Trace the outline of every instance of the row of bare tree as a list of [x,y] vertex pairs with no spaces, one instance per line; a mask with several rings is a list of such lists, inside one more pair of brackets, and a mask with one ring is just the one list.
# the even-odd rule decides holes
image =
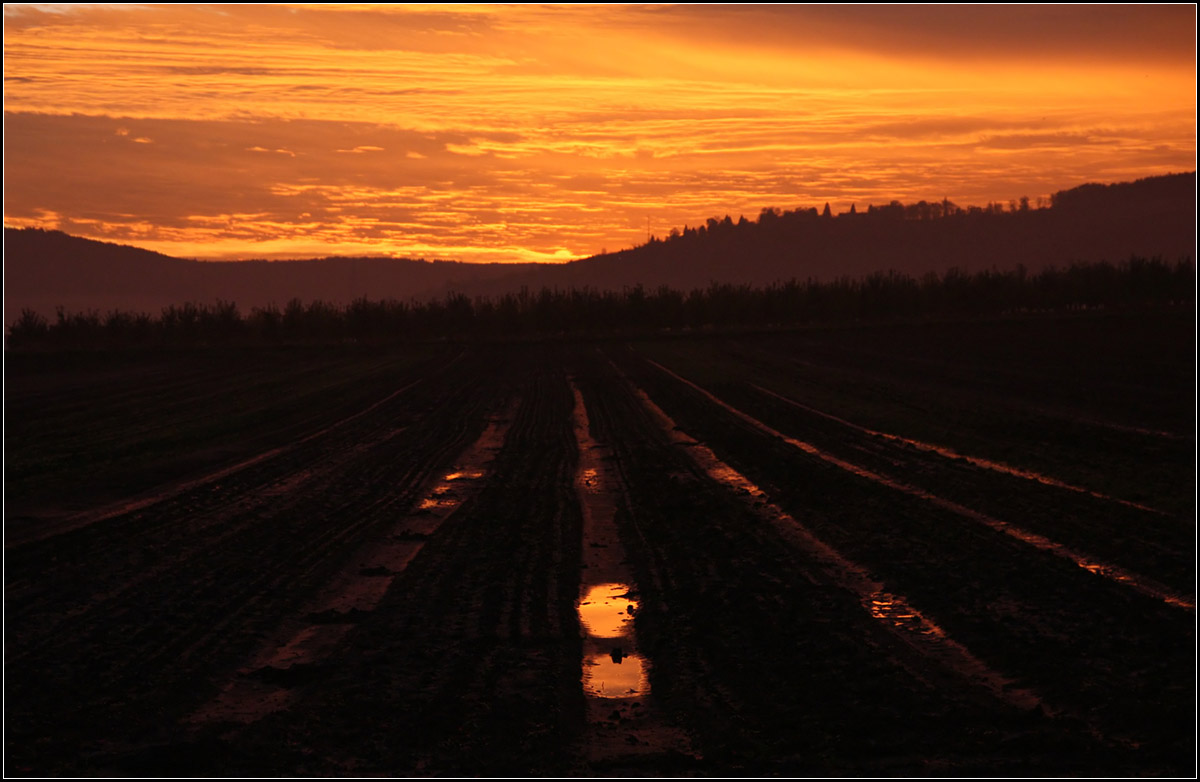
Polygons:
[[255,308],[244,316],[233,302],[187,303],[164,308],[158,317],[119,311],[68,313],[60,309],[54,323],[27,309],[7,330],[7,349],[78,349],[271,344],[381,343],[451,339],[481,340],[563,335],[622,336],[657,332],[934,318],[964,318],[1033,312],[1178,306],[1195,304],[1195,266],[1191,260],[1172,263],[1159,259],[1132,258],[1122,263],[1079,264],[1030,274],[1025,268],[969,274],[956,269],[917,278],[894,271],[826,282],[793,280],[763,287],[716,284],[687,292],[662,287],[651,291],[637,285],[620,291],[528,289],[500,296],[471,298],[458,293],[430,302],[359,299],[343,307],[294,299],[282,307]]

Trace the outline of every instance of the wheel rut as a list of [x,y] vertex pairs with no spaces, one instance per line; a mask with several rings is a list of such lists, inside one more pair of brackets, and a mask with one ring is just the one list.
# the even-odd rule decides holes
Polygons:
[[325,665],[335,656],[343,640],[364,614],[372,613],[393,583],[445,520],[480,489],[489,477],[489,465],[503,444],[516,406],[514,402],[504,411],[491,417],[485,430],[425,492],[425,496],[397,520],[391,530],[383,529],[368,540],[335,578],[274,633],[275,640],[265,645],[222,686],[220,695],[189,717],[189,721],[198,725],[217,722],[249,723],[290,706],[298,696],[295,684],[304,682],[304,672]]
[[[954,655],[930,640],[901,641],[891,623],[912,624],[898,609],[865,603],[828,560],[788,539],[762,511],[761,499],[739,493],[698,465],[689,450],[676,443],[629,383],[601,356],[577,380],[586,400],[593,435],[613,448],[613,466],[630,501],[617,518],[638,586],[636,620],[640,647],[650,656],[652,691],[669,716],[687,730],[706,769],[739,774],[902,773],[919,773],[934,768],[971,768],[962,758],[963,747],[1001,767],[1014,763],[982,726],[1001,724],[1024,740],[1096,741],[1084,732],[1048,721],[1020,685],[996,681],[991,689],[979,679],[980,665],[967,673],[951,671],[944,659]],[[696,762],[675,755],[669,769],[682,774]],[[912,753],[913,741],[926,747],[922,760]],[[843,720],[860,726],[852,733],[838,729]]]
[[[1189,625],[1190,610],[1108,578],[1100,578],[1054,552],[1046,551],[985,524],[956,524],[957,511],[844,469],[840,464],[787,442],[779,431],[767,431],[712,400],[704,390],[662,371],[635,354],[617,351],[613,356],[678,424],[699,437],[728,464],[772,496],[774,502],[849,559],[860,564],[887,592],[900,593],[989,667],[1016,679],[1017,687],[1034,690],[1064,716],[1076,715],[1117,754],[1137,744],[1173,758],[1187,740],[1178,727],[1191,677],[1185,666],[1194,635]],[[1147,656],[1147,643],[1154,643],[1161,653]]]
[[[399,536],[424,543],[370,612],[359,612],[319,679],[295,686],[298,698],[285,710],[275,711],[239,729],[224,768],[286,768],[297,774],[543,774],[572,768],[585,708],[579,682],[581,640],[573,608],[578,591],[581,519],[573,484],[576,454],[571,422],[572,393],[562,372],[520,357],[492,377],[490,394],[511,394],[520,401],[511,416],[504,442],[474,489],[431,535],[408,524]],[[437,514],[449,497],[444,480],[412,504]],[[354,726],[352,733],[328,729],[330,725]],[[287,751],[288,741],[305,749],[300,754]]]
[[[118,535],[109,521],[18,549],[50,548],[50,566],[32,590],[13,589],[9,595],[9,748],[17,756],[27,753],[54,764],[66,759],[21,736],[36,736],[53,716],[39,706],[68,696],[77,702],[73,717],[60,733],[106,757],[124,742],[151,744],[172,731],[165,716],[217,694],[208,677],[251,650],[288,609],[330,578],[367,535],[415,502],[420,489],[479,433],[490,392],[477,382],[451,374],[438,376],[438,386],[410,400],[405,394],[371,410],[346,428],[347,439],[320,442],[337,449],[324,455],[325,471],[297,484],[297,490],[261,506],[248,469],[245,482],[222,486],[227,492],[252,492],[250,512],[219,513],[196,524],[186,504],[161,503],[153,507],[162,514],[141,534]],[[422,406],[436,402],[442,411],[458,411],[445,419],[412,417]],[[371,439],[372,432],[393,432],[397,414],[412,421],[400,435]],[[235,495],[219,507],[240,507]],[[32,572],[13,580],[32,584]],[[109,726],[121,725],[120,734],[109,735]]]
[[1044,536],[971,509],[961,504],[857,465],[823,450],[812,444],[782,433],[722,400],[707,390],[656,362],[646,359],[649,364],[698,392],[710,401],[756,429],[851,474],[905,494],[921,499],[955,514],[979,523],[1022,542],[1062,558],[1089,572],[1102,576],[1170,605],[1192,611],[1196,608],[1194,600],[1187,596],[1179,594],[1154,580],[1072,549]]
[[572,381],[574,429],[579,455],[575,484],[582,512],[583,558],[578,611],[583,636],[582,685],[587,698],[587,719],[583,751],[587,767],[594,771],[660,765],[678,758],[699,759],[691,748],[689,738],[666,718],[650,689],[648,666],[652,664],[639,650],[633,619],[638,606],[638,589],[617,524],[618,508],[628,504],[618,473],[612,467],[612,451],[592,437],[585,399],[578,386]]

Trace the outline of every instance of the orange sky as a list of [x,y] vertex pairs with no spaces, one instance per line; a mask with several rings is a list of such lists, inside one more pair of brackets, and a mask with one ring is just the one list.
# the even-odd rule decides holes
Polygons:
[[5,224],[36,225],[187,257],[217,258],[384,254],[480,261],[565,260],[642,243],[649,225],[655,234],[724,214],[754,218],[762,208],[881,203],[949,198],[962,205],[1040,196],[1090,181],[1109,182],[1196,169],[1195,6],[407,6],[72,6],[5,5]]

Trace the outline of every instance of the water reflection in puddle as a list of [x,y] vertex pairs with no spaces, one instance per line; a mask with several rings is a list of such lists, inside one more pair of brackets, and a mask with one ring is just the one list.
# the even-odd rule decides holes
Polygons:
[[871,596],[869,608],[871,615],[875,618],[889,623],[894,627],[930,636],[945,636],[940,628],[912,608],[904,599],[886,592],[879,592]]
[[601,584],[590,587],[579,606],[579,613],[582,626],[589,635],[596,638],[617,638],[626,634],[628,626],[637,607],[637,602],[628,596],[628,587],[624,584]]
[[623,583],[604,583],[585,587],[586,591],[578,606],[581,627],[585,633],[584,646],[583,684],[585,691],[592,696],[606,698],[624,698],[644,694],[647,688],[643,660],[635,651],[632,618],[637,609],[637,601],[630,596],[630,587]]
[[645,673],[641,658],[636,655],[623,656],[618,663],[611,654],[592,654],[585,660],[584,680],[587,691],[594,696],[606,698],[628,698],[644,694],[645,684]]
[[426,511],[437,510],[447,513],[460,505],[463,500],[459,493],[455,491],[454,482],[465,482],[469,483],[478,481],[486,475],[485,471],[477,469],[456,469],[443,476],[441,480],[418,505],[418,509]]
[[452,509],[460,503],[460,499],[447,491],[439,491],[435,490],[431,495],[423,499],[418,505],[418,509],[423,510],[446,509]]
[[451,472],[444,476],[444,482],[450,482],[466,479],[471,480],[476,480],[485,477],[486,473],[484,470],[475,469],[471,470],[459,470]]

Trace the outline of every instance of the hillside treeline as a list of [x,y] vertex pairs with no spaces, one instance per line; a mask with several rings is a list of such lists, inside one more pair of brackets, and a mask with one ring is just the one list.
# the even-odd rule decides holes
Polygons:
[[766,286],[777,280],[814,278],[825,281],[862,277],[886,267],[919,277],[954,267],[971,274],[997,268],[1008,268],[1018,260],[1034,271],[1072,260],[1092,263],[1136,256],[1174,259],[1193,255],[1195,231],[1195,174],[1162,176],[1112,185],[1086,185],[1052,194],[1049,199],[1016,199],[1007,204],[961,207],[948,200],[873,205],[836,215],[831,208],[763,209],[756,219],[711,217],[703,225],[688,226],[635,248],[588,259],[541,273],[561,287],[621,288],[622,283],[638,281],[655,290],[661,285],[684,290],[707,285],[710,280]]
[[1108,185],[1088,184],[1040,198],[962,207],[948,200],[862,205],[840,215],[827,208],[763,209],[759,215],[712,217],[698,226],[683,226],[644,244],[563,264],[480,264],[386,258],[331,258],[296,261],[198,262],[49,231],[4,229],[6,325],[26,307],[53,321],[58,305],[70,312],[121,310],[154,313],[181,302],[237,301],[244,313],[296,298],[306,303],[318,299],[342,309],[363,296],[410,301],[443,300],[451,290],[473,299],[542,290],[621,290],[641,284],[648,292],[665,287],[686,292],[715,282],[766,288],[778,281],[856,279],[889,267],[917,277],[955,267],[968,274],[1011,267],[1017,260],[1034,272],[1068,261],[1095,262],[1133,257],[1174,259],[1194,256],[1196,228],[1195,172]]
[[480,340],[562,335],[621,336],[662,331],[765,327],[934,318],[965,318],[1090,309],[1127,309],[1195,304],[1195,269],[1193,261],[1132,258],[1126,262],[1081,264],[1030,273],[1022,267],[969,274],[957,269],[915,277],[893,271],[826,282],[793,280],[761,287],[715,284],[688,293],[663,287],[650,291],[639,285],[619,292],[582,289],[528,291],[492,297],[455,294],[430,302],[358,299],[346,307],[294,299],[283,307],[255,308],[243,315],[234,303],[171,305],[157,317],[120,311],[68,313],[60,309],[53,323],[29,309],[7,330],[8,349],[77,349],[221,345],[355,343],[375,344],[446,339]]

